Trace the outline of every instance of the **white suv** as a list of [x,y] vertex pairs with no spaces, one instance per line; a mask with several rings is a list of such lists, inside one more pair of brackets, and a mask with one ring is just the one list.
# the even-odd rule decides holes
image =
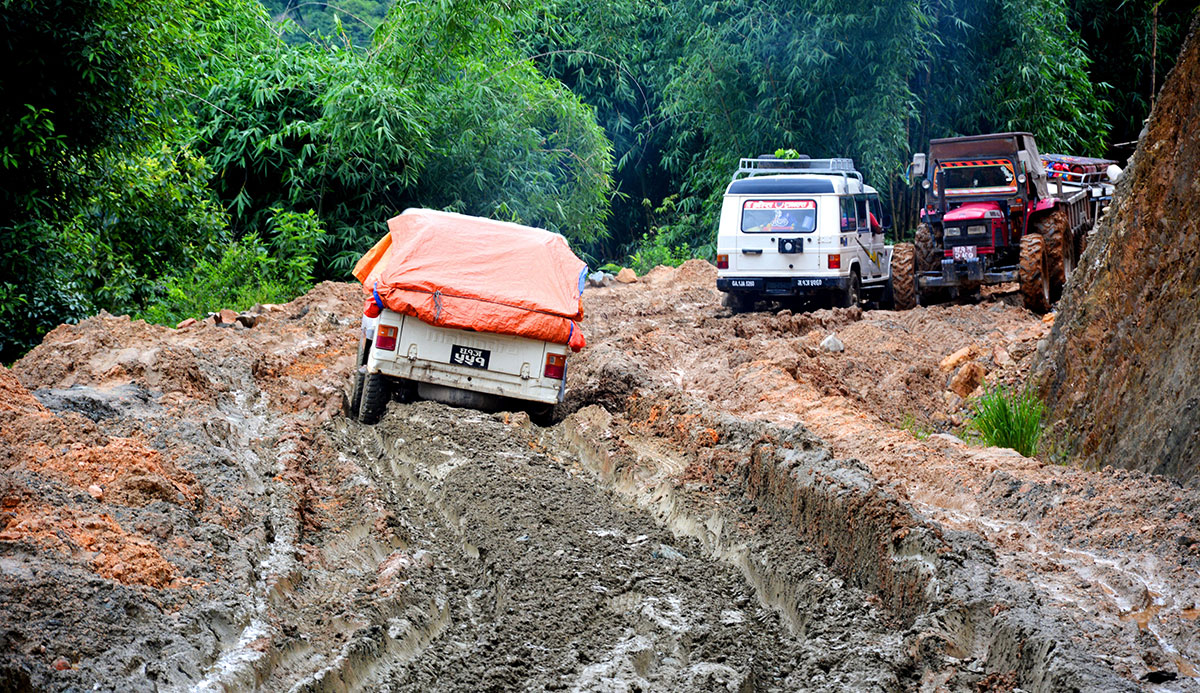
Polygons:
[[785,159],[764,157],[742,160],[725,193],[719,224],[717,245],[718,289],[727,294],[726,302],[734,312],[752,310],[757,299],[799,299],[820,305],[853,306],[869,291],[884,303],[890,298],[890,267],[892,247],[884,244],[884,224],[877,190],[865,185],[851,159]]

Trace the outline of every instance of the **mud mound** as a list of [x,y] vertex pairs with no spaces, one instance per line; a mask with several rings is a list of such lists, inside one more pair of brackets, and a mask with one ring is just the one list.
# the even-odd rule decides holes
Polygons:
[[1200,464],[1200,374],[1200,260],[1200,188],[1195,181],[1200,162],[1200,70],[1200,24],[1197,20],[1152,112],[1147,131],[1119,185],[1109,214],[1099,227],[1065,293],[1045,361],[1040,367],[1051,415],[1059,423],[1056,430],[1083,463],[1095,467],[1111,465],[1157,472],[1183,480],[1195,480]]

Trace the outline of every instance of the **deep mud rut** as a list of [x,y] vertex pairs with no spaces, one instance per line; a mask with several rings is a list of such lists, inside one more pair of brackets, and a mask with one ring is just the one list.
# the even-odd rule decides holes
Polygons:
[[[1196,690],[1200,493],[1155,476],[1061,468],[932,432],[961,433],[962,399],[949,395],[945,358],[964,349],[997,382],[1020,380],[1049,324],[999,300],[898,314],[852,310],[731,316],[719,306],[710,265],[695,262],[586,295],[590,346],[568,368],[568,400],[555,427],[538,428],[522,414],[487,414],[429,403],[392,404],[380,425],[365,427],[342,417],[359,319],[357,287],[327,283],[289,305],[263,308],[254,329],[156,328],[105,315],[58,329],[0,380],[0,690],[291,691],[424,690],[790,690],[933,691]],[[816,346],[832,330],[847,343],[845,354],[826,354]]]
[[[424,403],[394,407],[375,428],[339,421],[332,436],[342,453],[364,459],[401,523],[398,533],[406,537],[383,571],[393,570],[381,591],[400,602],[424,604],[433,617],[420,623],[390,618],[376,659],[351,664],[370,671],[364,678],[393,690],[839,690],[897,690],[905,676],[899,638],[884,625],[864,594],[846,588],[809,552],[777,556],[778,568],[801,584],[802,605],[758,593],[736,562],[719,558],[697,540],[673,534],[646,511],[597,483],[596,473],[567,446],[515,416],[519,423],[504,424],[505,418]],[[403,647],[403,641],[421,642],[425,647]]]

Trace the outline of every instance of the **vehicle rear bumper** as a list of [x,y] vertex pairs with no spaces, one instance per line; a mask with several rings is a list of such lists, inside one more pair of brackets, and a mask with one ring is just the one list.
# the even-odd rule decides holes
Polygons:
[[517,375],[451,365],[425,360],[400,357],[393,361],[371,360],[368,365],[368,372],[380,372],[387,376],[523,400],[552,404],[562,401],[564,392],[563,381],[539,377],[523,378]]
[[795,296],[846,290],[849,286],[850,278],[837,276],[827,277],[726,277],[717,279],[717,290],[728,293],[749,293],[768,296]]
[[1018,281],[1018,271],[1016,267],[985,268],[980,260],[972,260],[956,262],[950,259],[942,260],[940,272],[926,272],[918,275],[918,285],[923,288],[953,287],[972,284],[994,284]]

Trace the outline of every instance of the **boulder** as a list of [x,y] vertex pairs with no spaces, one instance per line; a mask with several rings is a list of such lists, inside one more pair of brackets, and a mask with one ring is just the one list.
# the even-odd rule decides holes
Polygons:
[[622,268],[616,276],[616,281],[626,284],[634,283],[639,280],[633,270],[628,268]]

